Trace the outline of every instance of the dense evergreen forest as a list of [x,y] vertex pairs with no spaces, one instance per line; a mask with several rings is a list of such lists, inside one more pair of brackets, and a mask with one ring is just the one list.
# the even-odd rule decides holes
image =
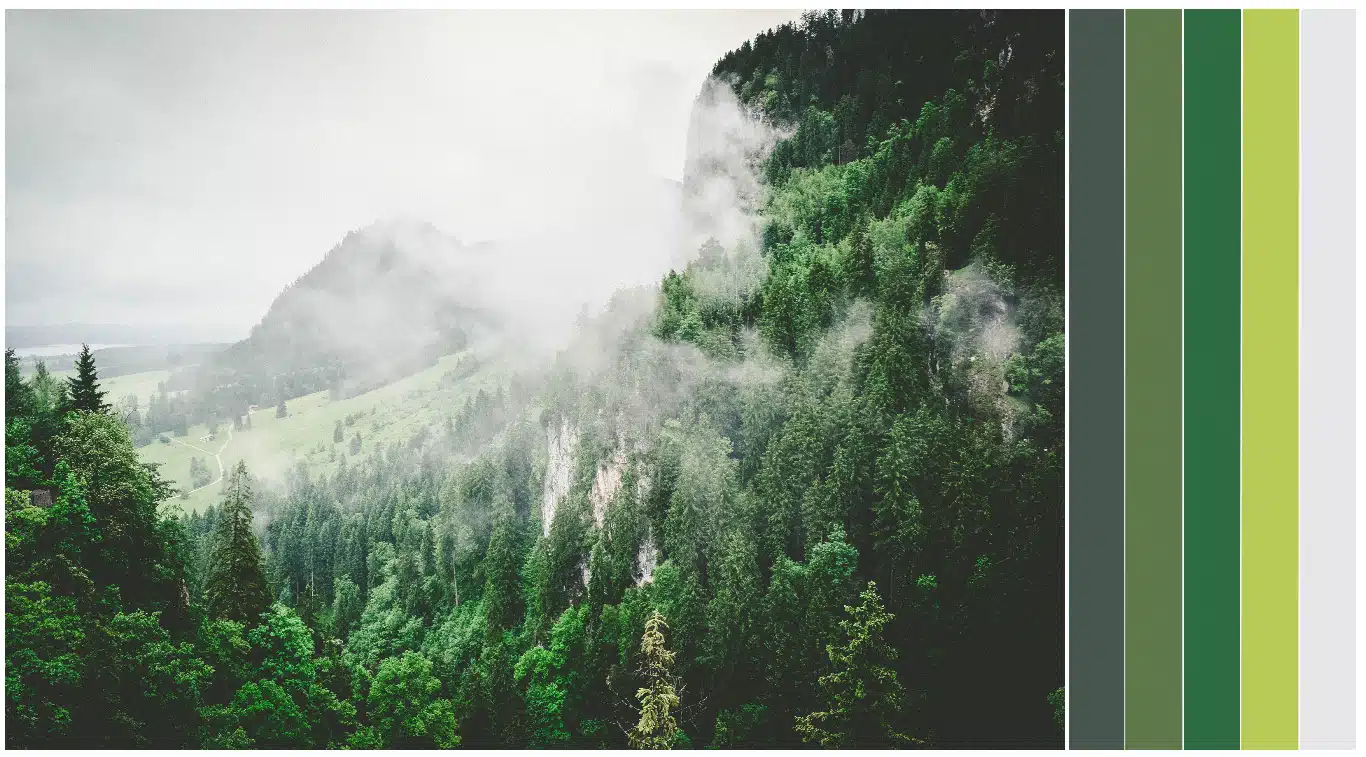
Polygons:
[[762,159],[752,239],[707,242],[684,270],[670,272],[656,289],[623,291],[533,383],[481,395],[443,427],[382,450],[369,445],[327,470],[294,470],[283,483],[258,481],[240,464],[223,482],[220,506],[184,516],[154,468],[139,462],[127,427],[105,402],[88,352],[72,379],[24,378],[6,352],[6,746],[211,747],[1061,747],[1063,666],[1063,18],[1060,12],[830,12],[764,33],[718,61],[712,77],[781,136]]

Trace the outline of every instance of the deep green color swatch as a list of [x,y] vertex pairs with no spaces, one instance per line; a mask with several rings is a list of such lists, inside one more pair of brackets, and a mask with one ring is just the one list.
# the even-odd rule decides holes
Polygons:
[[1124,712],[1123,582],[1124,529],[1123,346],[1124,292],[1124,31],[1124,12],[1117,9],[1070,11],[1068,151],[1070,156],[1069,377],[1070,411],[1067,418],[1069,439],[1070,659],[1068,686],[1068,746],[1075,749],[1123,749]]
[[1241,224],[1241,10],[1186,10],[1184,34],[1184,182],[1184,549],[1185,705],[1184,740],[1186,748],[1239,748],[1240,364]]
[[1181,12],[1177,10],[1126,10],[1126,35],[1125,410],[1125,603],[1125,748],[1182,748],[1182,228],[1182,71]]

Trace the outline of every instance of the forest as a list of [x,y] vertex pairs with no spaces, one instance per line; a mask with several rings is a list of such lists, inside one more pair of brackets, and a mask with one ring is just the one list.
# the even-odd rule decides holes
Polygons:
[[[762,34],[717,61],[710,80],[779,136],[753,165],[760,192],[751,199],[752,234],[706,240],[689,263],[650,288],[623,290],[542,371],[451,411],[448,421],[401,444],[355,446],[334,465],[264,480],[239,463],[224,477],[217,506],[187,515],[155,466],[139,461],[131,429],[111,407],[88,349],[70,378],[24,377],[11,350],[6,352],[5,461],[6,746],[17,747],[276,748],[964,748],[1062,748],[1064,457],[1063,146],[1064,26],[1061,12],[825,11]],[[694,164],[685,179],[686,196],[719,167]]]

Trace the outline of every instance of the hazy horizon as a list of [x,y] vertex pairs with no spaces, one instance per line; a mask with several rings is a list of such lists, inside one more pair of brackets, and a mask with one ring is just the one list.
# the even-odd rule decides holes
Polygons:
[[142,327],[172,322],[187,330],[248,332],[281,290],[313,266],[349,232],[392,217],[423,221],[464,242],[519,241],[562,266],[564,257],[618,269],[610,256],[598,260],[593,240],[636,267],[627,278],[646,276],[666,260],[651,234],[651,192],[682,178],[690,110],[710,68],[720,56],[766,29],[799,16],[797,11],[517,12],[513,11],[147,12],[8,11],[7,16],[6,324],[15,327],[96,324]]

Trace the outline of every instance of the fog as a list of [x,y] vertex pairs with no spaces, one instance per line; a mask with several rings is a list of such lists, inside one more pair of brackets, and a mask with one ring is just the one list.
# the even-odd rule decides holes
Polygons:
[[[721,55],[764,29],[797,17],[797,11],[653,12],[10,12],[6,16],[6,317],[8,323],[234,324],[243,337],[283,288],[313,266],[350,231],[395,217],[427,222],[466,245],[492,240],[516,265],[485,271],[481,294],[493,299],[513,290],[569,309],[576,301],[602,300],[619,287],[648,283],[686,258],[697,236],[674,227],[695,100],[712,65]],[[713,205],[741,208],[740,216],[711,215],[727,242],[742,239],[746,187],[704,185]]]
[[[667,269],[681,270],[705,249],[709,260],[695,272],[698,296],[737,308],[761,286],[767,268],[759,253],[760,212],[765,198],[759,178],[762,163],[783,131],[741,105],[728,87],[708,77],[692,105],[686,139],[685,188],[665,178],[604,186],[602,205],[583,209],[576,218],[548,230],[510,231],[507,238],[468,245],[428,223],[405,217],[377,222],[349,234],[319,264],[278,298],[253,334],[251,354],[226,353],[224,371],[211,372],[200,385],[207,390],[248,366],[265,367],[270,375],[310,372],[336,357],[346,368],[342,392],[372,387],[408,375],[434,357],[470,345],[481,355],[529,368],[569,345],[565,359],[588,377],[614,364],[623,339],[654,306],[656,286]],[[284,390],[287,397],[324,387],[312,383]]]

